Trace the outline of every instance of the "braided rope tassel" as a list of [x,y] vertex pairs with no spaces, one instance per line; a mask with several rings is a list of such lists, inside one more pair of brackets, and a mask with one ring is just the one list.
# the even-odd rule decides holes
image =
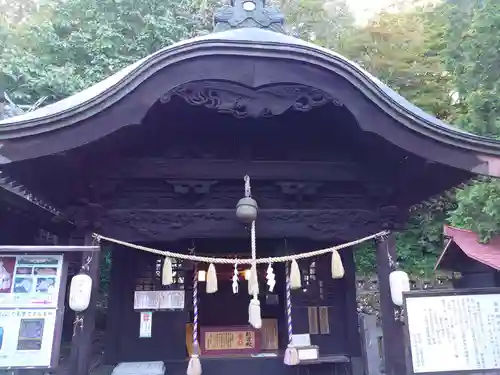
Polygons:
[[[254,219],[251,224],[251,269],[249,283],[249,291],[252,295],[252,299],[250,301],[248,310],[249,318],[249,322],[254,328],[259,329],[262,327],[262,323],[260,303],[258,297],[259,289],[257,269],[256,246],[256,224]],[[251,197],[251,191],[250,178],[247,174],[244,178],[245,184],[245,197]]]
[[256,238],[255,221],[253,221],[251,228],[251,255],[252,259],[251,272],[251,276],[250,281],[252,286],[251,288],[253,299],[258,299],[259,289],[257,269],[256,258]]
[[254,328],[259,329],[262,327],[262,320],[261,315],[260,302],[258,298],[259,290],[257,270],[256,255],[256,246],[255,223],[253,220],[251,230],[251,252],[252,257],[251,276],[249,282],[251,286],[252,298],[249,305],[249,322]]
[[198,272],[197,267],[195,267],[193,279],[193,347],[195,350],[195,354],[198,355],[198,349],[199,351],[198,342]]
[[193,352],[190,359],[187,370],[186,375],[202,375],[202,370],[201,363],[199,357],[198,331],[198,271],[197,266],[194,267],[193,284],[193,332],[192,336],[193,342]]
[[285,364],[291,366],[297,365],[299,362],[299,358],[297,349],[292,346],[293,333],[292,314],[291,290],[290,275],[290,270],[289,266],[285,263],[286,275],[286,309],[287,317],[288,339],[288,346],[285,352],[284,361]]
[[292,343],[293,335],[292,314],[291,290],[290,274],[290,270],[288,266],[284,266],[286,267],[286,296],[287,316],[288,338],[288,345],[290,346]]

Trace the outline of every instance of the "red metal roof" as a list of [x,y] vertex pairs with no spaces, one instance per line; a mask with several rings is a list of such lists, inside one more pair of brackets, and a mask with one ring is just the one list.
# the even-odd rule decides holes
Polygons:
[[436,264],[436,268],[438,268],[446,252],[449,251],[450,243],[453,242],[461,249],[464,254],[470,258],[495,269],[500,271],[500,236],[495,237],[487,243],[480,243],[478,236],[475,232],[468,230],[461,229],[448,226],[444,226],[444,235],[449,238],[443,251]]

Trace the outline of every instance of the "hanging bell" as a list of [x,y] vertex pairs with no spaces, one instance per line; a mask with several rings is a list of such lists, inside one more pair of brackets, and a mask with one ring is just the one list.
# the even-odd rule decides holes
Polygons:
[[256,220],[258,207],[257,202],[253,198],[249,197],[245,197],[240,199],[236,207],[236,215],[238,219],[245,223],[251,223]]

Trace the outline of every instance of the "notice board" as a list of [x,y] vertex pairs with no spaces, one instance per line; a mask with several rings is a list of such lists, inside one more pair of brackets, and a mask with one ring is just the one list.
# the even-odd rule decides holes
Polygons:
[[484,289],[410,292],[405,294],[405,314],[407,330],[411,353],[411,367],[414,374],[424,374],[491,371],[500,369],[500,287]]
[[30,255],[0,254],[0,368],[51,368],[56,366],[58,361],[61,335],[62,320],[64,312],[64,295],[66,280],[66,267],[64,263],[63,255]]

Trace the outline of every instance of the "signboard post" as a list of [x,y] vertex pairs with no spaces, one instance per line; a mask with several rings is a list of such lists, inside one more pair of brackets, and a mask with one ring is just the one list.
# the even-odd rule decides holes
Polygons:
[[66,280],[66,267],[62,254],[50,255],[36,255],[0,254],[0,369],[18,369],[35,368],[46,369],[55,367],[58,362],[62,322],[64,310],[64,295]]
[[444,291],[426,291],[410,292],[405,294],[405,304],[406,324],[411,354],[411,368],[413,374],[450,374],[460,372],[481,372],[495,370],[500,370],[500,288],[458,290]]

